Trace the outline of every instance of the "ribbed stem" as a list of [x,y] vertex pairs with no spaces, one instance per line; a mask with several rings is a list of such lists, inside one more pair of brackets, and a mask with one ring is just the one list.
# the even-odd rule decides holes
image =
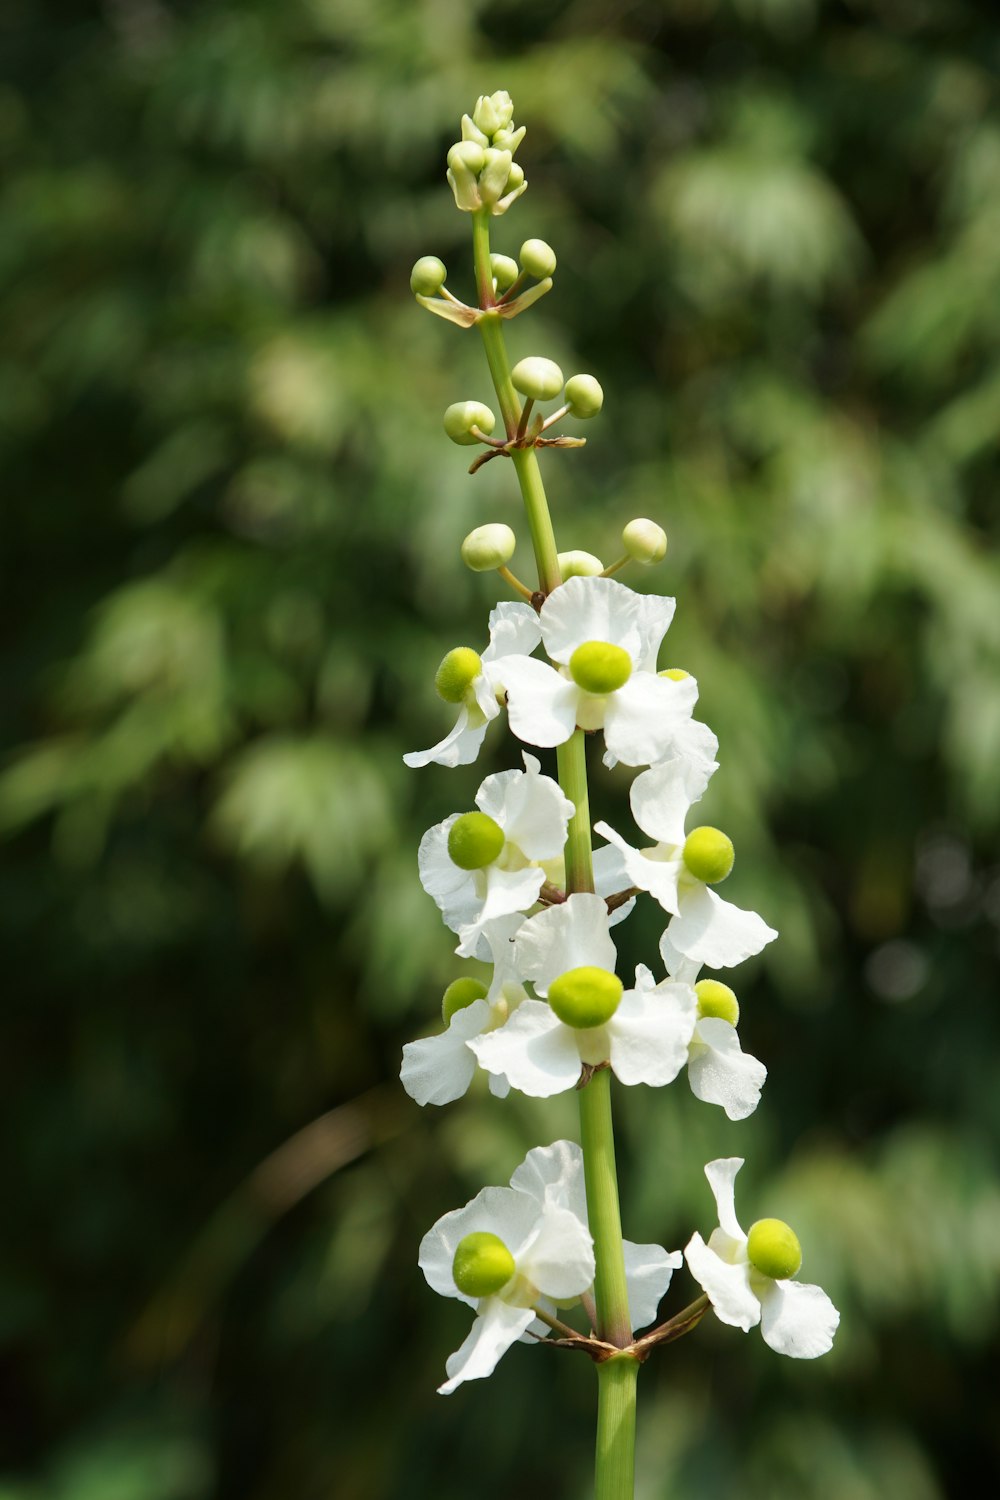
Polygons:
[[631,1355],[620,1355],[611,1358],[598,1365],[599,1403],[596,1448],[595,1483],[595,1500],[632,1500],[634,1492],[634,1462],[636,1406],[636,1385],[639,1361]]
[[581,1129],[589,1223],[594,1242],[597,1267],[595,1286],[598,1321],[597,1333],[601,1338],[620,1347],[627,1347],[632,1337],[624,1263],[610,1093],[611,1072],[605,1068],[594,1074],[589,1083],[579,1091]]

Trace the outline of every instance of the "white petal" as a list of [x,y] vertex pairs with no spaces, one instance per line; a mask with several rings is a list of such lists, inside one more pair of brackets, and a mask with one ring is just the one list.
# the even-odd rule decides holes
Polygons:
[[624,1239],[623,1246],[631,1325],[634,1330],[643,1329],[655,1320],[659,1303],[669,1286],[673,1271],[684,1263],[681,1251],[668,1252],[657,1244],[637,1244]]
[[[530,866],[522,870],[510,871],[491,866],[484,870],[486,894],[472,920],[458,928],[461,940],[456,950],[461,956],[476,957],[479,953],[484,927],[497,918],[528,910],[536,901],[545,877],[544,871],[539,866]],[[447,911],[444,919],[452,926]]]
[[679,981],[694,985],[702,966],[700,961],[689,959],[677,950],[670,937],[669,927],[662,933],[659,944],[659,950],[668,974]]
[[775,1351],[794,1358],[815,1358],[829,1351],[841,1316],[828,1296],[820,1287],[786,1280],[776,1281],[761,1277],[758,1289],[761,1305],[761,1329],[765,1342]]
[[508,719],[512,732],[524,742],[543,747],[553,747],[565,742],[575,732],[580,689],[548,664],[527,656],[513,656],[503,660],[496,668],[507,694]]
[[541,631],[537,613],[530,605],[506,601],[495,606],[489,617],[490,642],[482,656],[484,664],[491,663],[510,655],[530,655],[541,641]]
[[679,902],[680,910],[670,925],[670,939],[674,947],[690,959],[714,968],[733,966],[758,953],[778,935],[758,914],[745,910],[725,901],[714,892],[699,883],[680,890]]
[[454,814],[427,831],[421,840],[418,852],[418,866],[420,878],[425,890],[435,900],[448,926],[456,933],[478,916],[482,905],[472,873],[459,869],[448,855],[448,833],[460,814]]
[[536,1238],[523,1251],[518,1261],[518,1269],[537,1290],[550,1298],[563,1299],[578,1296],[593,1284],[595,1269],[593,1242],[587,1224],[568,1209],[546,1205],[540,1221]]
[[481,1300],[479,1312],[466,1339],[457,1351],[447,1358],[446,1369],[449,1379],[438,1388],[440,1394],[450,1394],[464,1381],[486,1377],[492,1373],[501,1356],[515,1343],[534,1318],[533,1309],[511,1306],[495,1296]]
[[433,762],[449,767],[470,764],[476,760],[485,736],[487,723],[476,715],[474,724],[468,708],[463,706],[452,730],[436,745],[425,751],[408,753],[403,756],[404,763],[411,768],[421,768]]
[[674,747],[677,726],[690,718],[691,694],[676,691],[685,688],[685,683],[643,672],[633,674],[623,686],[607,698],[604,722],[605,739],[611,755],[628,765],[650,765],[666,757]]
[[697,1017],[697,1000],[691,987],[671,984],[648,991],[627,990],[606,1029],[611,1039],[610,1060],[614,1075],[625,1085],[643,1083],[652,1086],[662,1086],[672,1082],[687,1060],[689,1045]]
[[756,1109],[767,1073],[765,1066],[752,1056],[742,1051],[735,1028],[722,1018],[702,1018],[697,1024],[691,1046],[688,1067],[688,1076],[692,1091],[699,1100],[721,1106],[731,1121],[747,1118]]
[[489,952],[488,962],[493,964],[493,974],[487,997],[491,1005],[501,996],[507,986],[518,988],[521,983],[520,975],[516,967],[514,939],[525,918],[522,913],[512,913],[493,919],[482,925],[480,947],[485,939]]
[[706,1164],[704,1171],[716,1202],[719,1226],[728,1237],[738,1244],[745,1245],[746,1238],[739,1224],[735,1211],[734,1186],[736,1177],[745,1159],[732,1157],[714,1160]]
[[[473,681],[470,686],[475,702],[476,713],[470,704],[470,722],[474,722],[480,713],[486,721],[491,721],[500,715],[500,705],[497,698],[498,684],[493,681],[489,667],[485,668]],[[500,687],[501,695],[504,690]]]
[[526,1193],[541,1205],[549,1204],[566,1209],[575,1214],[583,1223],[587,1223],[587,1213],[583,1155],[581,1147],[575,1142],[559,1140],[546,1147],[532,1148],[510,1179],[511,1187]]
[[685,839],[685,823],[689,808],[701,798],[713,773],[718,767],[715,761],[689,760],[674,753],[667,759],[643,772],[635,778],[630,793],[630,803],[636,823],[645,833],[660,843],[683,846]]
[[626,650],[637,667],[643,646],[643,605],[635,592],[610,579],[577,576],[570,579],[548,596],[540,612],[541,632],[547,653],[553,660],[566,665],[579,645],[592,641],[609,642]]
[[[628,876],[621,850],[612,844],[606,844],[593,851],[592,859],[595,893],[605,899],[619,893],[634,884]],[[609,926],[613,927],[626,920],[635,908],[636,900],[634,896],[627,901],[617,906],[609,914]]]
[[526,756],[525,761],[531,765],[526,772],[507,771],[485,778],[476,797],[477,806],[500,825],[506,837],[527,859],[540,861],[557,858],[562,854],[566,840],[568,823],[576,808],[553,779],[539,774],[539,763],[534,757]]
[[504,1026],[468,1043],[486,1071],[504,1075],[513,1087],[532,1097],[548,1097],[575,1087],[581,1071],[581,1060],[576,1040],[571,1028],[564,1026],[547,1005],[539,1001],[526,1000]]
[[484,997],[453,1014],[447,1030],[435,1036],[404,1044],[400,1078],[406,1092],[422,1107],[428,1104],[443,1105],[462,1097],[466,1092],[475,1072],[476,1060],[466,1044],[469,1038],[480,1034],[491,1018],[491,1007]]
[[640,669],[652,672],[657,671],[657,658],[662,641],[673,619],[676,603],[674,598],[651,594],[638,595],[640,602],[640,631],[642,640],[639,664]]
[[699,1234],[695,1233],[685,1248],[684,1255],[691,1274],[707,1294],[716,1314],[722,1322],[748,1331],[760,1321],[762,1307],[750,1287],[750,1269],[747,1263],[728,1264],[706,1245]]
[[551,907],[528,919],[519,930],[516,942],[516,964],[524,977],[532,980],[539,993],[545,993],[552,980],[571,969],[583,966],[593,966],[614,972],[617,951],[609,934],[609,923],[605,902],[593,893],[574,893],[563,903]]
[[475,1307],[476,1300],[461,1293],[455,1285],[452,1270],[455,1253],[461,1240],[470,1233],[485,1232],[496,1234],[509,1249],[516,1262],[522,1251],[536,1236],[540,1209],[528,1196],[511,1188],[490,1186],[483,1189],[468,1204],[441,1217],[424,1236],[419,1247],[418,1263],[430,1286],[441,1295],[455,1298]]
[[676,913],[679,909],[678,881],[684,869],[681,857],[681,846],[659,844],[641,851],[630,845],[606,822],[600,821],[594,825],[595,831],[607,839],[619,852],[628,877],[628,883],[650,893],[667,912]]

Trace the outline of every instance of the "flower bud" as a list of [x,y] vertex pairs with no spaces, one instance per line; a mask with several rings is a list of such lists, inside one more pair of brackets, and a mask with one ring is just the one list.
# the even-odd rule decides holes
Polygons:
[[511,373],[512,385],[524,396],[540,401],[553,399],[561,392],[564,382],[562,371],[555,362],[540,356],[523,358],[514,367]]
[[463,211],[470,212],[478,210],[482,205],[479,189],[478,177],[485,159],[483,148],[473,140],[456,143],[448,151],[448,168],[447,177],[452,189],[457,207]]
[[517,540],[512,529],[504,523],[488,523],[475,529],[467,535],[461,546],[461,558],[470,570],[478,572],[493,570],[505,565],[514,553]]
[[461,123],[463,141],[472,141],[484,149],[491,144],[490,138],[477,127],[469,115],[464,114]]
[[485,998],[488,992],[486,985],[471,976],[465,976],[452,981],[445,990],[442,999],[442,1015],[445,1026],[449,1024],[454,1014],[472,1004],[476,999]]
[[780,1219],[770,1218],[758,1221],[750,1228],[747,1239],[747,1252],[750,1263],[764,1275],[776,1280],[782,1280],[794,1276],[801,1266],[802,1258],[800,1242],[792,1229]]
[[622,539],[626,551],[633,560],[643,564],[651,564],[661,561],[667,550],[667,537],[663,528],[651,520],[643,518],[638,518],[629,522],[623,530]]
[[563,581],[575,576],[595,576],[603,572],[604,566],[603,562],[593,554],[583,550],[572,550],[557,554]]
[[435,296],[446,280],[446,267],[439,258],[432,256],[423,256],[416,261],[411,271],[410,282],[411,289],[416,295]]
[[456,1248],[452,1269],[453,1279],[458,1290],[468,1297],[479,1298],[493,1295],[500,1291],[515,1274],[516,1266],[511,1252],[498,1236],[490,1232],[478,1231],[465,1236]]
[[548,1001],[556,1016],[565,1024],[576,1029],[588,1029],[602,1025],[608,1021],[617,1009],[623,995],[623,985],[616,975],[594,966],[582,966],[566,972],[553,981],[548,990]]
[[593,417],[601,410],[603,403],[603,389],[595,377],[585,374],[577,374],[570,378],[565,387],[565,398],[570,406],[570,414],[579,419],[587,419]]
[[523,186],[525,180],[525,175],[522,167],[516,161],[512,163],[504,189],[505,194],[515,191]]
[[491,137],[499,130],[509,127],[513,119],[513,104],[509,94],[505,89],[488,96],[480,96],[473,111],[472,117],[474,125],[482,132]]
[[718,829],[707,825],[698,827],[687,836],[683,848],[682,856],[684,864],[693,876],[707,884],[715,884],[727,877],[734,864],[734,849],[731,840]]
[[512,166],[512,158],[510,152],[496,150],[490,146],[484,153],[485,163],[479,178],[479,194],[483,204],[494,204],[503,195]]
[[475,445],[479,440],[470,430],[476,426],[485,436],[491,434],[496,424],[495,414],[482,403],[471,400],[452,404],[446,410],[443,421],[445,432],[454,443],[461,445]]
[[491,272],[498,290],[502,292],[508,289],[512,285],[519,275],[519,268],[517,262],[512,258],[494,252],[490,257]]
[[606,695],[622,687],[632,674],[632,662],[628,652],[619,646],[607,642],[591,641],[582,644],[573,651],[569,664],[570,673],[574,681],[587,692],[597,695]]
[[698,1002],[699,1013],[701,1017],[723,1019],[735,1027],[738,1023],[740,1010],[736,995],[730,987],[718,981],[710,979],[698,980],[694,987]]
[[495,148],[515,153],[526,133],[526,127],[522,126],[517,128],[509,127],[498,130],[494,135],[492,143]]
[[539,280],[552,275],[556,269],[557,261],[555,253],[548,243],[538,238],[532,238],[522,244],[520,252],[520,264],[527,273]]
[[448,652],[438,667],[435,677],[435,689],[445,702],[456,704],[463,702],[467,690],[482,671],[482,658],[470,647],[457,647]]
[[469,871],[485,868],[498,858],[505,844],[505,837],[502,830],[495,820],[479,811],[461,815],[452,826],[448,834],[447,845],[449,857],[458,868]]
[[678,668],[671,668],[661,670],[658,675],[674,681],[683,681],[691,676],[686,670]]
[[474,141],[461,141],[453,144],[449,150],[447,158],[448,166],[455,171],[464,170],[477,177],[483,169],[486,158],[486,149],[479,145]]

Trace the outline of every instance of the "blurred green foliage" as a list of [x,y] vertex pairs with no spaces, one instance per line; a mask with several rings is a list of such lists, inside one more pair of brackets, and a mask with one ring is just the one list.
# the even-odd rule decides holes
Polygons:
[[[510,475],[496,463],[471,480],[438,425],[445,404],[490,393],[477,339],[422,314],[406,287],[417,254],[441,254],[457,292],[472,288],[467,232],[443,181],[444,152],[478,92],[508,87],[529,133],[520,154],[531,186],[494,236],[504,253],[540,234],[560,255],[555,292],[509,331],[513,357],[538,351],[599,375],[608,397],[585,450],[547,461],[559,541],[614,557],[621,524],[638,513],[664,522],[672,548],[651,584],[678,595],[672,659],[696,673],[723,751],[704,817],[732,831],[739,856],[731,893],[781,928],[782,940],[739,979],[745,1043],[772,1071],[759,1112],[737,1127],[679,1090],[630,1092],[619,1107],[626,1233],[675,1245],[712,1222],[703,1161],[744,1153],[743,1211],[790,1219],[844,1319],[830,1359],[800,1367],[713,1323],[649,1363],[641,1381],[641,1500],[737,1494],[751,1500],[943,1500],[998,1476],[996,1357],[1000,1244],[997,958],[1000,917],[1000,574],[996,496],[1000,389],[1000,27],[991,7],[957,0],[637,0],[621,6],[384,0],[113,0],[99,8],[9,3],[3,18],[0,435],[5,476],[0,900],[6,931],[6,1037],[0,1058],[10,1154],[1,1281],[2,1500],[374,1500],[587,1492],[594,1394],[589,1370],[550,1351],[513,1350],[487,1386],[433,1394],[465,1318],[428,1292],[414,1265],[418,1238],[436,1216],[508,1174],[528,1146],[574,1131],[573,1100],[498,1105],[479,1092],[445,1111],[421,1113],[394,1085],[401,1043],[431,1026],[456,961],[414,870],[419,832],[472,798],[476,771],[404,773],[399,756],[444,732],[430,681],[445,648],[482,642],[491,583],[460,568],[459,539],[485,519],[520,524]],[[626,774],[595,771],[593,804],[627,829]],[[623,930],[626,963],[650,956],[660,923],[643,911]],[[494,731],[481,770],[510,765],[514,747]]]

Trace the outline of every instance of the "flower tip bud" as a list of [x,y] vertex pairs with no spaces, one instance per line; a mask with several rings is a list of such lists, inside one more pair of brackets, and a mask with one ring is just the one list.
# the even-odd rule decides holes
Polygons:
[[445,265],[439,258],[432,256],[423,256],[416,261],[411,271],[410,286],[415,295],[434,296],[445,283],[447,273]]
[[513,118],[513,103],[507,90],[500,90],[489,96],[480,96],[473,111],[472,120],[478,130],[491,137],[499,130],[503,130],[511,125]]
[[470,570],[478,572],[493,570],[504,566],[512,556],[516,547],[516,538],[512,529],[504,523],[488,523],[475,529],[467,535],[461,545],[461,558]]
[[480,1231],[465,1236],[458,1244],[453,1260],[452,1273],[456,1288],[466,1296],[478,1298],[494,1295],[503,1288],[515,1273],[516,1267],[513,1255],[501,1239],[493,1233]]
[[575,683],[587,692],[597,695],[607,695],[621,688],[628,680],[632,672],[632,662],[628,652],[621,647],[607,642],[591,641],[582,644],[573,651],[569,664],[570,673]]
[[575,576],[596,576],[604,571],[604,565],[601,559],[590,553],[583,550],[571,550],[557,554],[563,581]]
[[800,1243],[793,1230],[780,1219],[769,1218],[758,1221],[750,1228],[747,1239],[747,1252],[750,1263],[764,1275],[776,1280],[788,1279],[796,1274],[802,1264],[802,1255]]
[[653,521],[645,518],[638,518],[629,522],[623,530],[622,539],[626,551],[633,560],[643,564],[652,564],[660,561],[665,556],[668,544],[666,534],[662,527]]
[[694,987],[698,1002],[699,1013],[701,1017],[722,1019],[734,1026],[738,1024],[740,1009],[735,992],[727,985],[712,979],[698,980]]
[[472,683],[482,672],[482,659],[471,647],[457,647],[448,652],[438,667],[435,677],[435,687],[438,694],[446,703],[460,704]]
[[480,440],[470,431],[475,426],[485,435],[491,434],[496,424],[495,414],[482,403],[471,400],[452,404],[445,411],[443,421],[445,432],[454,443],[461,445],[475,445]]
[[522,245],[519,258],[521,266],[528,274],[540,280],[553,275],[557,264],[557,259],[554,251],[548,243],[538,238],[527,239]]
[[449,857],[458,868],[469,871],[485,868],[496,860],[504,848],[505,838],[503,831],[494,819],[479,811],[460,815],[448,833],[447,845]]
[[472,976],[463,976],[451,982],[444,992],[442,999],[442,1015],[445,1026],[449,1024],[454,1014],[472,1004],[475,1000],[486,997],[488,991],[486,985]]
[[706,884],[715,884],[726,878],[732,869],[734,861],[734,848],[731,840],[718,829],[707,825],[698,827],[687,836],[682,851],[683,862],[691,874]]
[[570,415],[580,419],[588,419],[598,414],[602,408],[604,396],[602,387],[595,377],[585,374],[577,374],[570,378],[565,387],[565,398],[570,406]]
[[502,292],[508,289],[516,280],[519,274],[519,268],[517,263],[513,258],[496,253],[490,255],[491,272],[498,291]]
[[608,1021],[617,1009],[623,995],[623,985],[616,975],[594,966],[582,966],[565,972],[550,984],[548,995],[549,1005],[559,1019],[565,1024],[576,1029],[588,1029],[602,1025]]
[[554,361],[538,356],[530,356],[519,361],[512,370],[511,377],[514,387],[523,395],[537,401],[553,400],[563,389],[564,379],[561,369]]

